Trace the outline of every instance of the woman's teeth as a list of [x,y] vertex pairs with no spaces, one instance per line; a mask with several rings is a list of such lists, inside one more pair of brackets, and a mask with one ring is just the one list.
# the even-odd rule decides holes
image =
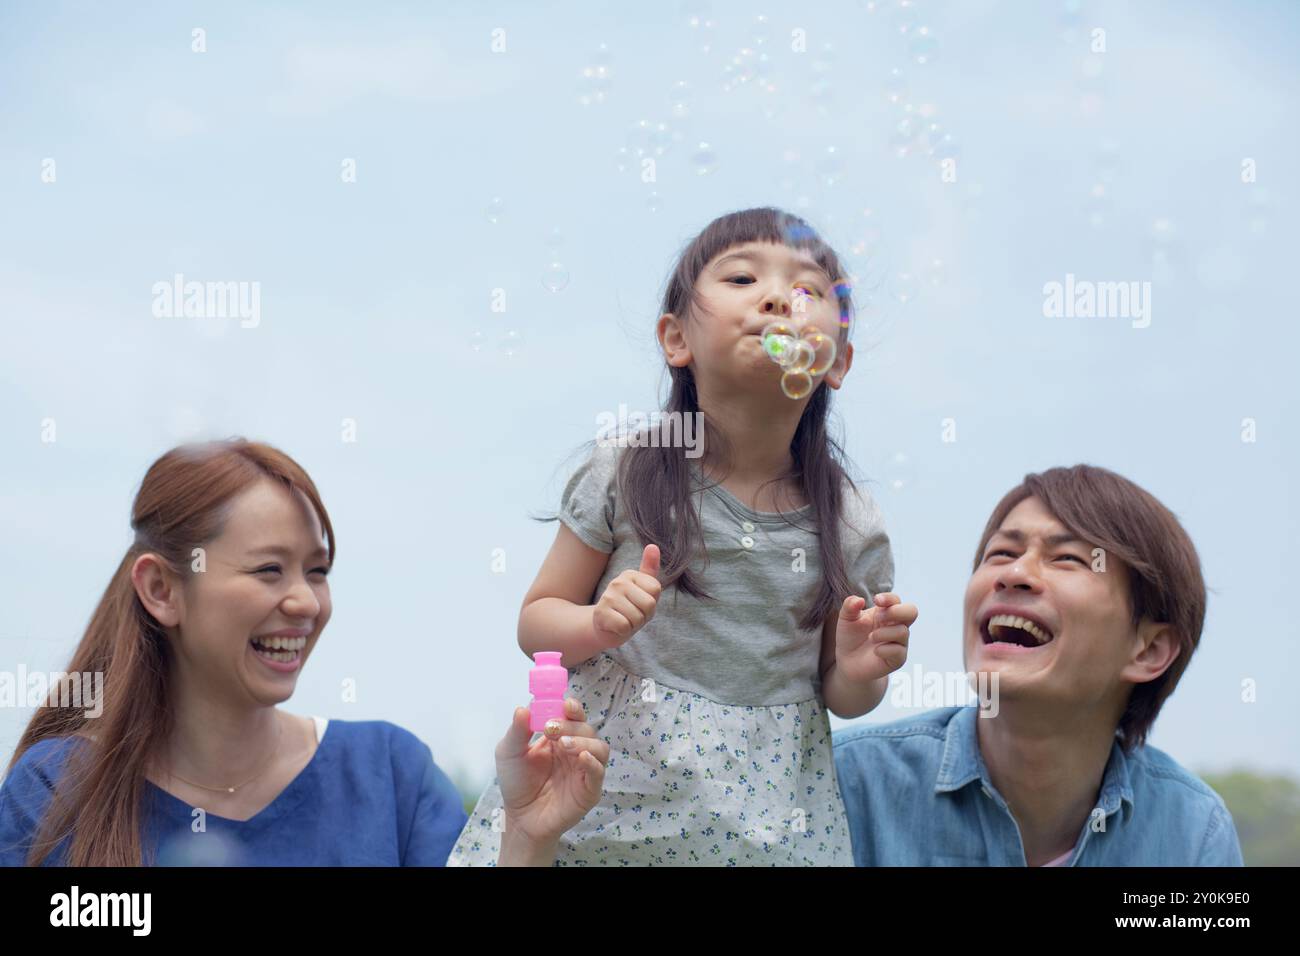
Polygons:
[[256,652],[267,659],[279,662],[291,662],[297,658],[307,642],[307,637],[271,637],[267,638],[254,638],[251,642]]

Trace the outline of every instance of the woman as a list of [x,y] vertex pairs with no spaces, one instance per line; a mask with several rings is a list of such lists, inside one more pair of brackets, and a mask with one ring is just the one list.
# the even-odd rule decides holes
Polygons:
[[[294,461],[272,447],[239,439],[171,450],[149,468],[132,508],[135,539],[109,584],[67,671],[102,674],[103,699],[94,706],[57,707],[70,697],[52,695],[24,732],[0,792],[0,863],[11,865],[443,865],[466,819],[459,795],[418,737],[385,721],[324,721],[281,711],[332,613],[328,576],[336,551],[332,526],[312,480]],[[567,716],[531,745],[527,710],[519,707],[496,753],[498,777],[507,791],[500,865],[551,863],[560,836],[599,801],[609,746],[595,735],[576,701],[568,701]]]

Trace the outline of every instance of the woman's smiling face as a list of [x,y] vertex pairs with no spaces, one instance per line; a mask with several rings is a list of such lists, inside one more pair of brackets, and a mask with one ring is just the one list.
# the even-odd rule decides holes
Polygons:
[[[204,570],[187,574],[177,602],[178,621],[170,631],[177,666],[183,669],[182,681],[244,704],[275,705],[291,697],[299,673],[333,611],[327,576],[330,564],[319,517],[306,497],[266,478],[230,500],[222,532],[204,546]],[[254,647],[255,639],[259,645],[278,644],[281,649],[269,653]]]
[[732,247],[710,262],[695,281],[700,308],[679,329],[684,348],[671,363],[679,366],[693,362],[710,381],[721,381],[737,388],[753,388],[756,375],[779,391],[780,369],[765,353],[760,333],[771,321],[782,321],[793,326],[813,326],[835,341],[838,354],[834,365],[824,378],[837,389],[851,360],[851,350],[841,333],[839,307],[832,280],[808,253],[781,243],[753,242]]

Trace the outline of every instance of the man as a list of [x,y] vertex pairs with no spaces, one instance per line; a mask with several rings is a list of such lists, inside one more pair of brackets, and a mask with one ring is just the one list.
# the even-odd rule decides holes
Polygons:
[[983,532],[963,604],[964,658],[967,672],[986,673],[997,694],[997,708],[952,707],[881,725],[862,724],[834,733],[835,762],[857,865],[1131,865],[1188,866],[1243,865],[1232,816],[1216,793],[1145,739],[1163,703],[1175,688],[1200,638],[1207,594],[1194,546],[1174,515],[1146,491],[1111,471],[1082,465],[1030,475],[1000,501]]

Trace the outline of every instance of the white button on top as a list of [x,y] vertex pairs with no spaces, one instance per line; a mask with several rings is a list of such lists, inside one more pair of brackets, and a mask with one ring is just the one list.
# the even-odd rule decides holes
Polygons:
[[742,545],[747,549],[752,549],[754,546],[754,539],[748,535],[745,535],[741,540]]
[[751,533],[755,531],[755,526],[750,522],[747,521],[742,524],[742,528],[744,532]]

